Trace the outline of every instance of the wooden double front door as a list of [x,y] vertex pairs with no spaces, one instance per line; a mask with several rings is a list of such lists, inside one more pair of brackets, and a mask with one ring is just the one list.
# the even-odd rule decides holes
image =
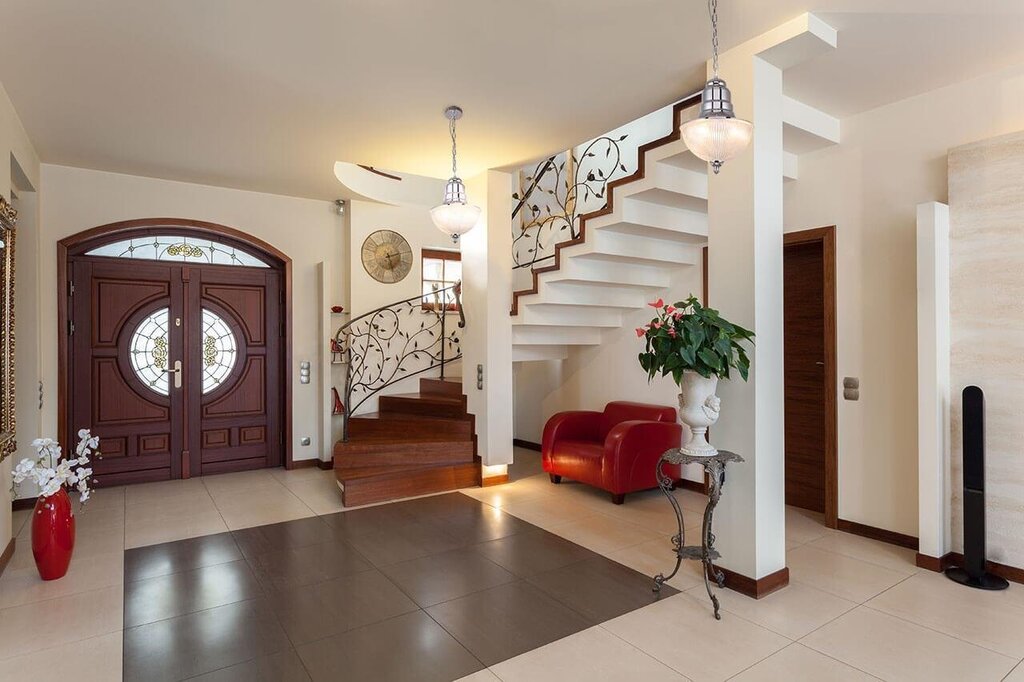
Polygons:
[[270,268],[136,261],[90,256],[69,258],[69,411],[67,443],[74,443],[79,428],[90,428],[100,439],[100,455],[92,463],[97,486],[169,479],[281,465],[283,456],[282,273]]

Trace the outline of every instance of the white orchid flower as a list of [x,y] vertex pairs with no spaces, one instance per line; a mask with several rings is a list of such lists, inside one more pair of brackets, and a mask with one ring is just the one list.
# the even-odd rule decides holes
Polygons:
[[63,484],[56,478],[52,478],[44,484],[41,488],[40,494],[44,497],[50,497],[59,491]]
[[80,503],[85,504],[90,497],[90,491],[88,488],[82,489],[80,487]]

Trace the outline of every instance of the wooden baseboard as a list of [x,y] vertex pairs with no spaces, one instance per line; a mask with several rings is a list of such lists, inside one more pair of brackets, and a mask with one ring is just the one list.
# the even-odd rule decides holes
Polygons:
[[38,498],[20,498],[12,501],[12,511],[15,511],[29,509],[33,509]]
[[316,466],[321,470],[332,470],[334,467],[333,461],[316,460]]
[[695,481],[687,479],[678,479],[675,483],[676,488],[680,488],[695,491],[703,494],[707,494],[707,488],[705,482],[701,481]]
[[297,460],[292,462],[291,469],[300,469],[316,467],[325,470],[333,469],[333,462],[329,461],[325,462],[318,459],[307,459],[303,460]]
[[14,554],[16,541],[16,538],[12,537],[6,547],[2,554],[0,554],[0,575],[1,577]]
[[540,444],[530,441],[519,439],[513,438],[513,446],[523,448],[540,452],[542,448]]
[[721,567],[714,567],[725,575],[725,587],[755,599],[760,599],[787,586],[789,582],[789,568],[785,567],[759,579],[754,579]]
[[837,529],[841,531],[884,542],[917,551],[919,546],[919,540],[915,537],[842,519],[837,520]]
[[[917,553],[915,562],[917,566],[935,572],[941,572],[952,566],[957,566],[963,563],[963,554],[956,552],[950,552],[941,557],[934,557]],[[986,561],[986,571],[1012,582],[1024,584],[1024,569],[995,562]]]
[[501,485],[509,482],[509,475],[507,473],[486,477],[482,477],[481,482],[482,487]]

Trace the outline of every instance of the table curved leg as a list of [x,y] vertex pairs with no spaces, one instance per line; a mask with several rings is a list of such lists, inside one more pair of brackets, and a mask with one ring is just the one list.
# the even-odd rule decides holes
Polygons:
[[657,593],[661,591],[661,586],[676,575],[681,565],[682,560],[682,548],[685,544],[684,528],[682,510],[676,498],[672,493],[674,484],[673,480],[664,473],[663,468],[666,460],[663,455],[656,464],[656,476],[660,489],[668,499],[673,508],[677,522],[677,533],[671,538],[674,546],[676,555],[676,563],[670,574],[666,576],[661,572],[654,577],[654,584],[653,591]]
[[704,569],[704,582],[707,593],[714,606],[714,615],[717,620],[721,620],[719,599],[712,591],[709,580],[709,576],[715,581],[719,588],[724,587],[724,573],[713,566],[711,554],[714,548],[715,538],[712,529],[713,513],[720,499],[724,476],[724,463],[717,461],[708,461],[705,466],[708,473],[708,502],[704,514],[702,531],[704,543],[703,559]]

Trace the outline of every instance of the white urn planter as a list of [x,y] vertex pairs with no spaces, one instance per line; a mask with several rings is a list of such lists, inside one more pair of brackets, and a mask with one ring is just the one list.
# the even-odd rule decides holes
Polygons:
[[718,376],[707,378],[692,370],[687,370],[683,373],[680,389],[679,401],[680,409],[680,420],[689,427],[691,436],[689,440],[681,446],[681,451],[687,455],[708,457],[716,455],[719,451],[707,441],[707,429],[718,421],[720,410],[720,400],[716,395]]

